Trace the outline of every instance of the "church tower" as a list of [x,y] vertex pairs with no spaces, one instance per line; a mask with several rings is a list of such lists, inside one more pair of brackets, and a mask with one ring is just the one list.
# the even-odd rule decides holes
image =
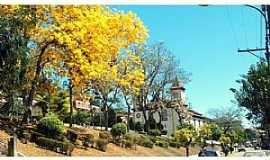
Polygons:
[[172,102],[175,101],[180,101],[184,104],[186,104],[185,89],[181,80],[179,80],[176,78],[170,90],[171,90],[171,98]]

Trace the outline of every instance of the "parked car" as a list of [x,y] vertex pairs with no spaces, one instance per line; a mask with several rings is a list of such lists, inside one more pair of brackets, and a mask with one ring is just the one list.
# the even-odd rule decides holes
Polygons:
[[219,157],[220,156],[219,152],[214,150],[208,149],[204,149],[200,151],[198,155],[200,157]]
[[264,151],[260,150],[261,151],[248,151],[244,153],[243,157],[266,157],[267,155],[268,154]]

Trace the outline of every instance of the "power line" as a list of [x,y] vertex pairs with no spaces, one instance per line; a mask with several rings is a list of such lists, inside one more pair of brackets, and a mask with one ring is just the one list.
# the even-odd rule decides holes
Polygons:
[[239,45],[237,38],[236,33],[233,27],[232,21],[229,13],[229,9],[227,5],[226,7],[226,11],[227,15],[226,13],[229,23],[230,23],[229,27],[230,26],[231,31],[233,35],[233,38],[235,42],[237,48],[240,48],[238,47]]
[[247,33],[246,27],[244,19],[243,8],[241,8],[241,24],[243,29],[245,42],[246,43],[246,47],[248,48],[248,44]]

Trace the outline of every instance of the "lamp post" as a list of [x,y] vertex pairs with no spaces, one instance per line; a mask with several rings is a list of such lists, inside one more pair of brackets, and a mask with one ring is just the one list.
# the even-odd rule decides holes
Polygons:
[[[270,73],[270,57],[268,43],[269,45],[269,32],[268,34],[269,30],[268,19],[266,15],[263,11],[263,10],[260,9],[254,6],[250,5],[243,5],[245,6],[253,9],[257,11],[263,16],[265,23],[265,49],[264,47],[265,52],[265,56],[267,61],[269,71]],[[269,12],[267,7],[266,5],[262,5],[262,8],[268,12]]]

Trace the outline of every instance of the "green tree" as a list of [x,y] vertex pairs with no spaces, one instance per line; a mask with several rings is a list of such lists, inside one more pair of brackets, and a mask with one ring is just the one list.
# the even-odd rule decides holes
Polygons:
[[54,113],[62,120],[66,119],[69,116],[70,108],[69,96],[67,92],[68,91],[63,90],[59,90],[61,91],[58,91],[56,95],[52,97],[52,101],[50,106],[49,107],[49,111]]
[[[26,33],[27,28],[32,24],[32,21],[25,19],[25,17],[28,13],[25,9],[25,12],[20,11],[12,15],[0,9],[0,76],[1,80],[0,85],[0,91],[3,93],[4,97],[8,102],[6,103],[7,111],[13,114],[12,110],[16,108],[20,108],[22,104],[16,103],[19,101],[18,98],[25,94],[23,92],[27,79],[26,78],[26,73],[27,65],[29,61],[29,57],[28,56],[30,48],[28,46],[29,42],[29,38]],[[19,113],[23,113],[23,111]]]
[[218,141],[220,139],[222,132],[222,131],[217,125],[213,124],[211,126],[211,133],[212,131],[211,139],[214,140]]
[[85,111],[78,110],[80,111],[77,111],[73,117],[73,123],[78,124],[90,124],[91,120],[91,117],[89,112]]
[[256,129],[248,128],[244,130],[245,134],[246,134],[246,138],[247,140],[252,142],[253,141],[258,139],[260,135],[259,134],[259,133]]
[[123,135],[125,135],[127,132],[127,128],[126,124],[122,123],[118,123],[114,125],[113,124],[111,131],[110,131],[112,135],[114,138],[114,139],[119,138]]
[[229,133],[230,131],[235,130],[241,128],[242,128],[242,122],[241,120],[242,116],[242,112],[239,108],[231,107],[218,107],[220,108],[215,108],[210,110],[209,113],[213,120],[219,127],[223,132],[225,134]]
[[231,91],[235,94],[235,98],[237,102],[239,107],[245,108],[248,112],[246,116],[247,119],[251,120],[255,123],[260,125],[262,128],[266,130],[269,138],[270,140],[270,127],[269,129],[270,119],[269,113],[270,111],[270,74],[266,63],[264,62],[259,62],[255,65],[251,65],[247,74],[243,75],[241,79],[236,81],[240,86],[241,87],[237,90],[232,88]]
[[42,115],[44,118],[49,108],[50,104],[49,100],[50,102],[49,94],[47,92],[43,92],[39,94],[37,94],[35,100],[38,102],[34,105],[41,107],[42,109]]

